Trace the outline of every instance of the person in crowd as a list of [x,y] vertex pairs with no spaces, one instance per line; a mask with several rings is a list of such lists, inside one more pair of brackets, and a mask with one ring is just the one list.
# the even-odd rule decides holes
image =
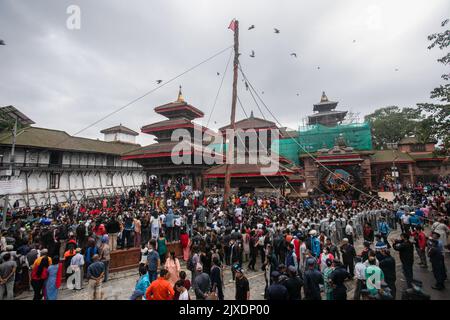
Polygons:
[[186,262],[188,262],[190,255],[190,250],[191,242],[188,234],[185,230],[184,227],[181,231],[180,236],[180,241],[183,251],[183,260]]
[[179,259],[175,256],[175,252],[171,251],[168,258],[165,263],[165,268],[169,273],[169,281],[174,287],[175,283],[179,280],[179,274],[181,270]]
[[199,263],[198,262],[195,268],[197,273],[197,274],[194,279],[193,284],[193,286],[197,301],[198,300],[205,300],[208,298],[211,291],[211,283],[210,276],[206,273],[203,270],[203,266]]
[[83,285],[84,271],[83,269],[85,264],[84,257],[81,253],[81,248],[76,248],[75,250],[75,254],[72,258],[70,262],[70,267],[72,271],[71,275],[72,274],[78,274],[74,278],[75,283],[73,283],[73,289],[76,290],[81,290]]
[[321,300],[321,292],[320,285],[324,285],[324,280],[321,272],[316,269],[316,262],[314,258],[310,256],[306,262],[307,269],[304,274],[304,292],[306,300]]
[[356,300],[360,300],[361,294],[361,290],[365,289],[366,287],[366,276],[365,269],[366,271],[366,266],[363,262],[363,260],[361,256],[356,256],[355,261],[356,261],[355,268],[354,273],[355,271],[356,282],[353,299]]
[[219,300],[224,300],[224,295],[223,291],[224,287],[223,278],[223,273],[219,259],[219,257],[215,256],[212,260],[213,265],[211,269],[210,275],[212,290],[212,292],[217,292],[218,301]]
[[139,296],[143,301],[145,298],[145,294],[150,284],[149,276],[145,264],[140,264],[139,267],[139,279],[138,279],[136,284],[135,289],[130,299],[131,300],[136,300]]
[[420,261],[419,265],[423,268],[427,268],[428,267],[426,254],[427,240],[422,226],[416,226],[411,234],[411,236],[414,240],[414,245],[417,253],[419,257]]
[[248,279],[245,277],[243,269],[239,266],[234,267],[236,275],[235,288],[235,300],[240,301],[250,300],[250,288]]
[[58,292],[61,285],[62,279],[62,275],[63,263],[61,259],[61,262],[58,255],[52,258],[53,263],[47,269],[48,273],[48,277],[45,281],[45,291],[44,289],[45,294],[44,296],[45,300],[58,300]]
[[301,300],[302,298],[301,292],[303,285],[304,284],[302,275],[298,271],[295,267],[291,266],[287,268],[288,272],[288,278],[283,284],[286,288],[288,292],[288,299],[291,300]]
[[150,240],[150,244],[149,251],[147,257],[147,267],[149,278],[150,283],[151,283],[157,279],[157,272],[160,267],[160,265],[162,265],[159,253],[156,250],[156,241],[157,240],[154,239]]
[[379,263],[379,267],[383,272],[384,276],[384,280],[391,292],[392,297],[395,299],[396,297],[396,263],[394,257],[392,257],[389,249],[385,248],[381,250],[381,252],[382,258]]
[[142,225],[141,221],[138,216],[135,216],[133,220],[134,232],[134,247],[140,248],[139,247],[141,246],[142,230]]
[[166,261],[167,253],[167,240],[163,232],[160,232],[159,239],[158,237],[157,244],[157,250],[160,257],[161,264],[164,265]]
[[100,261],[103,262],[105,269],[105,274],[103,282],[107,282],[109,278],[109,272],[111,256],[110,255],[111,251],[109,245],[109,239],[107,234],[103,235],[101,242],[103,242],[102,243],[99,249],[99,251]]
[[52,264],[51,260],[48,256],[44,255],[39,261],[36,261],[33,267],[31,277],[31,285],[34,291],[34,296],[33,300],[42,300],[44,293],[44,286],[45,282],[49,276],[48,271],[49,266]]
[[384,281],[384,274],[381,268],[376,265],[376,261],[375,257],[370,257],[368,260],[369,266],[365,269],[366,287],[368,291],[371,296],[376,296],[381,288],[381,286]]
[[383,240],[387,247],[389,249],[391,246],[388,240],[388,237],[390,232],[390,228],[384,217],[381,217],[379,222],[378,225],[378,230],[382,240]]
[[428,254],[432,266],[432,270],[434,277],[436,281],[435,285],[432,286],[432,289],[439,290],[445,290],[445,281],[447,278],[445,266],[443,250],[439,242],[440,234],[434,231],[428,245]]
[[175,290],[177,294],[175,299],[173,300],[190,300],[188,289],[185,286],[185,282],[182,280],[178,280],[175,284]]
[[96,253],[92,258],[92,262],[87,269],[87,278],[89,282],[88,284],[89,294],[90,299],[95,300],[103,300],[103,293],[102,282],[104,281],[105,271],[105,267],[104,263],[100,261],[100,256]]
[[329,275],[329,279],[332,285],[333,289],[333,300],[347,300],[347,288],[344,282],[351,277],[350,273],[348,272],[346,267],[338,260],[333,261],[334,268],[333,272]]
[[[17,263],[11,257],[10,253],[6,253],[3,257],[3,261],[0,265],[0,300],[4,300],[6,294],[6,300],[13,300],[14,296],[14,285],[15,275],[17,268]],[[5,248],[6,250],[6,245]]]
[[146,300],[173,300],[174,294],[173,286],[168,280],[170,276],[168,270],[162,268],[159,278],[152,282],[147,289],[145,294]]
[[[397,239],[394,243],[394,249],[399,252],[400,260],[402,264],[402,268],[403,272],[408,288],[412,288],[413,276],[414,252],[414,248],[412,244],[409,239],[409,233],[402,233],[400,239]],[[408,226],[408,231],[410,230]]]
[[353,278],[354,276],[354,260],[356,256],[356,252],[353,245],[348,242],[350,241],[346,238],[344,238],[342,242],[341,251],[342,254],[343,264],[347,271],[349,271],[350,277]]

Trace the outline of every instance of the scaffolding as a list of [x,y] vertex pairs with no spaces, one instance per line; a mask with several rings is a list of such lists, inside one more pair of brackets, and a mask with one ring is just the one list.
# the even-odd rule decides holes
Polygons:
[[358,151],[372,150],[372,138],[369,123],[365,122],[363,123],[358,123],[342,124],[331,127],[324,126],[319,124],[300,127],[298,131],[298,137],[294,138],[285,138],[273,141],[272,147],[278,147],[280,155],[298,164],[299,161],[298,156],[306,153],[306,151],[313,153],[323,148],[331,149],[335,145],[338,137],[342,137],[344,140],[347,146],[351,147]]

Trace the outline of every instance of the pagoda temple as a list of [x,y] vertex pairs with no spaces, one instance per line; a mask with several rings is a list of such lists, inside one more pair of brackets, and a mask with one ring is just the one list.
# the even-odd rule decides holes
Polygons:
[[[142,165],[147,173],[147,178],[152,175],[156,175],[162,181],[179,177],[187,178],[195,188],[202,188],[202,171],[209,166],[203,163],[199,164],[194,164],[194,148],[196,148],[194,143],[195,131],[200,129],[203,133],[207,128],[193,123],[192,120],[203,117],[204,113],[200,110],[189,104],[183,98],[180,86],[177,100],[154,108],[155,112],[168,118],[162,121],[146,125],[141,128],[141,132],[155,136],[156,143],[148,145],[124,154],[121,159],[128,160],[133,160]],[[182,141],[188,145],[181,152],[177,151],[176,146],[180,146],[180,142],[171,140],[172,134],[175,129],[184,129],[188,131],[190,136],[190,140],[185,139]],[[190,163],[184,164],[175,164],[172,160],[173,155],[181,156],[190,155]]]
[[[277,154],[273,154],[270,158],[270,165],[266,161],[262,161],[260,152],[268,154],[272,153],[271,147],[272,143],[270,134],[264,135],[267,140],[267,150],[259,150],[260,146],[258,142],[256,150],[249,150],[249,140],[246,138],[252,136],[248,130],[254,130],[256,141],[263,143],[260,135],[262,131],[274,130],[278,130],[277,126],[274,122],[259,118],[254,116],[252,111],[250,117],[236,122],[235,127],[236,133],[234,146],[238,145],[238,139],[245,140],[245,163],[238,163],[235,158],[234,163],[229,165],[231,180],[231,187],[233,192],[245,193],[250,192],[273,193],[275,187],[281,194],[285,194],[286,180],[292,185],[298,186],[303,183],[303,177],[300,175],[299,170],[291,161]],[[204,173],[204,177],[206,184],[210,189],[214,186],[223,189],[226,170],[226,163],[208,168]],[[277,169],[275,173],[265,174],[263,169],[275,165]],[[248,156],[259,154],[257,163],[250,163]],[[219,129],[220,132],[224,137],[227,129],[232,129],[230,124]],[[245,133],[243,138],[239,138],[239,130]],[[281,136],[277,135],[276,140]]]
[[320,103],[314,105],[313,112],[318,112],[308,116],[308,124],[311,125],[320,124],[326,126],[335,126],[344,120],[344,119],[348,111],[340,111],[334,110],[339,102],[329,101],[324,91],[321,98]]

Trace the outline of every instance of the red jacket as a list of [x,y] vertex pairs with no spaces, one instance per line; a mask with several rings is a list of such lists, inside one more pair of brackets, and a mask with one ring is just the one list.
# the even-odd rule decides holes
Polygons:
[[425,232],[419,232],[417,237],[418,245],[421,250],[425,250],[426,249],[427,241],[426,237],[424,233]]
[[182,246],[183,249],[187,247],[189,242],[189,237],[187,233],[185,233],[180,235],[180,242]]

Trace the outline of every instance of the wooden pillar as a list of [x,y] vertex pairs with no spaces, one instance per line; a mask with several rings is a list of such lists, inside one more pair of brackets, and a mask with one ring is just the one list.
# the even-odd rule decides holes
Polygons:
[[69,193],[68,191],[69,197],[69,202],[71,202],[71,191],[70,178],[71,172],[69,171],[67,172],[68,178],[67,177],[68,181],[68,187]]
[[51,201],[50,188],[50,173],[48,170],[47,175],[47,187],[48,201],[49,205],[51,205]]
[[412,185],[413,184],[415,183],[414,175],[414,171],[413,164],[411,163],[408,164],[408,169],[410,177],[410,181]]
[[29,172],[25,171],[25,175],[26,189],[26,205],[29,206],[29,186],[28,177],[28,173]]
[[84,174],[82,171],[80,172],[82,181],[83,195],[85,199],[86,197],[86,191],[84,179]]

